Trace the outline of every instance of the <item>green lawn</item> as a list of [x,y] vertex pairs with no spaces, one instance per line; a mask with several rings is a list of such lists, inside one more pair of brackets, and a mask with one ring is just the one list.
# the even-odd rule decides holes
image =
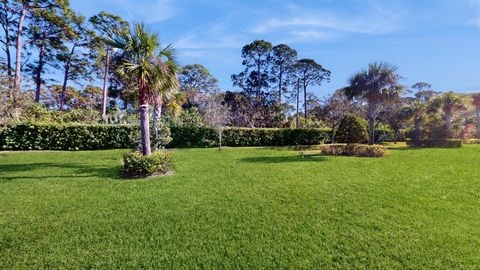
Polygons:
[[323,269],[327,268],[470,269],[480,266],[480,146],[466,146],[462,149],[391,150],[389,156],[381,159],[330,157],[312,154],[301,158],[295,150],[265,148],[209,149],[175,150],[177,172],[174,176],[144,180],[124,180],[118,177],[124,151],[0,153],[0,269],[79,268],[159,268],[174,269],[197,268],[308,268]]

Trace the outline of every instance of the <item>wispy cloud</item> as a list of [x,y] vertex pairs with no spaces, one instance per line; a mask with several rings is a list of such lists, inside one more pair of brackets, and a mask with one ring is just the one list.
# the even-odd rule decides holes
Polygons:
[[175,16],[180,12],[180,8],[176,7],[173,0],[138,0],[134,1],[128,0],[111,0],[112,4],[122,13],[130,20],[140,20],[144,21],[148,23],[154,23],[163,21],[171,19]]
[[370,5],[365,5],[366,9],[361,13],[354,15],[351,13],[342,14],[336,11],[325,8],[312,10],[299,7],[292,4],[288,6],[288,11],[280,16],[275,16],[261,22],[252,28],[251,32],[255,34],[267,34],[294,28],[299,29],[304,33],[319,33],[320,31],[356,33],[367,34],[383,34],[393,32],[404,28],[404,14],[400,9],[392,10],[386,9],[375,1],[369,1]]
[[236,16],[233,14],[199,26],[183,35],[180,39],[174,42],[176,48],[181,49],[207,49],[230,48],[238,48],[244,45],[248,39],[243,32],[235,28]]

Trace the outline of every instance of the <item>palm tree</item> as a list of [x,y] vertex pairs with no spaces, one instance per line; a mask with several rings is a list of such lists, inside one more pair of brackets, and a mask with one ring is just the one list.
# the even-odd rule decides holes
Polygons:
[[472,98],[472,103],[475,107],[475,111],[477,124],[477,137],[480,138],[480,94],[474,94]]
[[142,23],[135,23],[133,29],[113,30],[112,36],[108,43],[113,47],[121,50],[122,56],[115,70],[120,78],[127,78],[134,83],[134,87],[138,90],[138,100],[140,108],[140,121],[142,144],[142,151],[144,155],[151,155],[149,115],[149,104],[159,93],[173,91],[178,91],[178,81],[176,75],[176,66],[173,56],[172,48],[169,46],[163,50],[159,50],[160,46],[157,34],[153,33]]
[[403,87],[398,82],[401,77],[397,73],[397,67],[383,62],[375,63],[369,65],[368,69],[362,70],[351,77],[349,81],[349,86],[344,89],[345,95],[351,99],[357,97],[365,100],[368,104],[367,117],[369,125],[369,144],[374,144],[375,127],[381,105],[388,101],[398,97],[403,91]]
[[411,101],[409,107],[410,111],[410,115],[413,119],[414,125],[414,134],[415,134],[413,139],[417,141],[421,140],[422,127],[425,119],[428,114],[435,113],[438,109],[435,103],[430,102],[438,93],[432,90],[424,90],[424,88],[418,85],[425,84],[430,88],[430,85],[423,83],[418,83],[413,86],[414,89],[417,89],[415,96]]
[[444,113],[446,125],[447,134],[451,137],[451,125],[453,113],[457,112],[456,111],[464,109],[466,105],[462,96],[454,93],[452,92],[448,92],[443,94],[440,98],[441,107]]

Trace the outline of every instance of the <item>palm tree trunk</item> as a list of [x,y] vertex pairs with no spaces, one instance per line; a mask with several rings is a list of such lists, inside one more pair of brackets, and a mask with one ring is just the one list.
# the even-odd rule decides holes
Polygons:
[[149,114],[148,103],[140,105],[140,117],[142,145],[142,151],[143,155],[147,155],[147,156],[151,154],[150,132],[149,118]]
[[158,103],[154,105],[154,108],[153,119],[152,123],[154,131],[154,137],[157,138],[158,138],[159,134],[159,125],[158,127],[162,114],[162,105]]

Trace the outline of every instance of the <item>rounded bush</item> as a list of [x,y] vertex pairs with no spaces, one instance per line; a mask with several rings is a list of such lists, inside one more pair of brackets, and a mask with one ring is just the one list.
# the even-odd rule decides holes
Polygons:
[[347,114],[340,124],[338,129],[336,133],[336,141],[343,143],[351,144],[362,143],[367,142],[368,138],[367,124],[365,120],[361,118],[351,114]]
[[141,153],[137,151],[133,151],[125,154],[123,158],[124,162],[124,170],[123,172],[125,176],[148,176],[152,175],[156,173],[165,174],[173,170],[174,168],[172,162],[172,155],[170,151],[164,150],[154,151],[150,156],[146,156]]

